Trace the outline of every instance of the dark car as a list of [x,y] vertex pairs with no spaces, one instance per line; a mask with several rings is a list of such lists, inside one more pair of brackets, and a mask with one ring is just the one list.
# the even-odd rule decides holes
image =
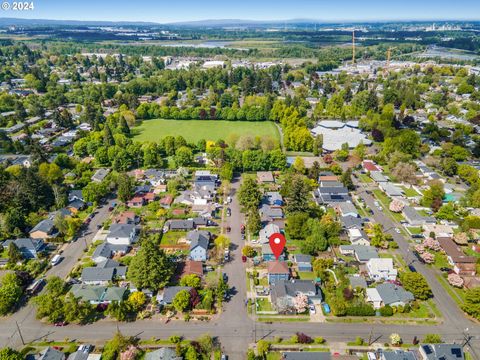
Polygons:
[[447,267],[442,267],[441,266],[440,271],[445,272],[449,272],[447,271],[453,270]]
[[54,326],[58,327],[62,327],[67,325],[68,323],[65,321],[62,321],[54,323]]
[[242,262],[245,263],[246,263],[247,259],[248,258],[244,255],[242,255]]
[[409,270],[412,272],[417,272],[414,266],[412,265],[408,265]]
[[226,232],[229,233],[231,232],[231,227],[229,226],[226,227]]
[[223,273],[223,280],[226,282],[228,282],[228,275],[225,273]]
[[413,251],[414,256],[415,256],[420,263],[424,264],[425,262],[424,260],[417,251]]

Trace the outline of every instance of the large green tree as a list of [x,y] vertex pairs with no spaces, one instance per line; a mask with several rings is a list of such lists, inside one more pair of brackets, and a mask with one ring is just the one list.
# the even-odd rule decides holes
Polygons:
[[406,290],[412,292],[416,299],[422,300],[426,300],[433,296],[432,292],[428,283],[424,276],[419,273],[415,272],[405,272],[401,274],[400,279],[405,289]]

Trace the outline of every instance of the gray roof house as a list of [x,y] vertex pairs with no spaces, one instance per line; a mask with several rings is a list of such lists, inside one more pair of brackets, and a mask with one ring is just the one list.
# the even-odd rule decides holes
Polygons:
[[300,254],[295,254],[294,256],[294,260],[297,265],[299,271],[312,271],[312,263],[311,265],[312,258],[310,255]]
[[38,360],[65,360],[65,354],[62,352],[51,347],[48,347],[39,353]]
[[177,293],[183,290],[191,291],[192,288],[187,286],[173,286],[169,287],[165,287],[163,293],[156,296],[160,304],[167,305],[171,304]]
[[47,219],[40,221],[35,227],[31,229],[29,233],[31,238],[39,239],[37,238],[44,239],[54,237],[57,233],[57,231],[55,227],[53,219]]
[[368,285],[364,277],[360,276],[350,276],[349,278],[350,284],[353,289],[357,288],[361,288],[366,289]]
[[175,350],[176,349],[163,347],[159,349],[149,352],[146,353],[144,359],[147,360],[182,360],[182,356],[177,356]]
[[135,240],[136,232],[136,228],[134,224],[112,224],[109,229],[109,233],[106,238],[106,242],[117,245],[131,245]]
[[356,245],[341,245],[339,248],[341,254],[354,256],[358,261],[363,263],[373,258],[379,258],[378,252],[375,247],[370,246]]
[[267,204],[262,204],[262,205],[259,211],[260,211],[261,216],[264,221],[271,221],[277,219],[283,219],[284,215],[282,209],[278,207],[273,207]]
[[281,232],[280,231],[280,229],[278,225],[270,223],[271,224],[267,224],[264,228],[260,230],[259,235],[259,239],[260,243],[264,244],[269,243],[269,238],[272,234]]
[[44,248],[44,242],[40,239],[23,238],[19,238],[14,240],[7,240],[2,244],[4,248],[9,248],[10,243],[14,243],[18,249],[22,254],[23,258],[30,259],[37,258],[37,254]]
[[68,194],[68,201],[71,202],[75,200],[78,200],[85,201],[83,195],[82,190],[71,190]]
[[126,294],[128,290],[122,287],[109,287],[92,285],[80,284],[74,284],[70,291],[76,298],[80,298],[81,300],[90,302],[91,304],[108,303],[115,301],[120,301],[124,299]]
[[366,291],[366,301],[371,303],[377,309],[384,306],[388,305],[393,306],[405,305],[409,303],[414,300],[414,296],[411,292],[407,291],[402,287],[391,283],[383,283],[374,288],[368,288]]
[[81,279],[82,283],[89,285],[106,285],[114,279],[115,273],[115,268],[107,268],[91,267],[83,268],[80,279]]
[[355,206],[350,202],[341,202],[337,204],[336,205],[336,206],[341,216],[343,217],[347,216],[358,217],[358,212]]
[[89,355],[89,353],[85,351],[82,351],[78,350],[72,353],[68,356],[68,360],[87,360]]
[[319,204],[324,204],[337,203],[351,201],[351,197],[350,197],[348,189],[345,187],[319,187],[317,191],[317,200]]
[[417,359],[413,351],[398,350],[395,350],[391,351],[382,351],[380,354],[380,360],[417,360]]
[[422,226],[428,223],[430,224],[434,224],[436,223],[436,219],[432,217],[424,216],[420,215],[415,208],[409,206],[405,206],[402,211],[404,217],[408,222],[410,225],[417,226]]
[[374,172],[370,172],[370,176],[375,182],[380,183],[384,183],[388,182],[388,180],[381,172],[377,171],[372,171]]
[[119,254],[123,255],[127,253],[131,248],[127,245],[116,245],[104,242],[98,246],[95,250],[92,255],[92,260],[99,263],[112,258],[114,255]]
[[174,231],[187,231],[192,230],[195,228],[195,224],[193,220],[170,220],[168,223],[168,229]]
[[462,346],[458,344],[423,344],[419,347],[419,351],[421,355],[423,360],[464,360],[465,357]]
[[307,296],[310,302],[319,303],[322,301],[322,297],[321,292],[319,292],[315,284],[310,280],[279,280],[271,285],[271,299],[273,307],[280,313],[293,312],[294,304],[293,302],[295,297],[300,294]]
[[344,229],[357,228],[362,228],[364,224],[364,220],[362,218],[351,216],[342,216],[341,218],[340,216],[340,221]]
[[403,195],[405,195],[404,194],[403,190],[396,186],[388,182],[387,183],[383,183],[379,184],[379,187],[390,197],[399,197]]
[[211,237],[210,232],[201,230],[201,231],[195,230],[189,232],[186,237],[190,242],[190,252],[189,256],[191,260],[198,261],[206,261],[208,257],[208,248]]
[[107,168],[102,168],[100,169],[99,169],[92,175],[91,180],[95,182],[102,182],[108,174],[110,170]]

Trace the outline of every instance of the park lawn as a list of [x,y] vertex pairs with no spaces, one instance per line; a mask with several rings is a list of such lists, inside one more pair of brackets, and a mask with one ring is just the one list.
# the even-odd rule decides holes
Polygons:
[[161,241],[161,245],[175,245],[177,244],[179,239],[187,237],[186,236],[187,232],[185,231],[167,231],[169,232],[163,234],[162,237]]
[[203,120],[175,120],[153,119],[143,121],[139,126],[132,129],[135,135],[134,139],[140,141],[153,141],[157,142],[167,136],[182,136],[189,142],[197,142],[202,139],[216,141],[220,139],[226,140],[230,134],[258,136],[270,136],[279,142],[279,134],[278,130],[273,122],[265,121],[254,122],[250,121]]

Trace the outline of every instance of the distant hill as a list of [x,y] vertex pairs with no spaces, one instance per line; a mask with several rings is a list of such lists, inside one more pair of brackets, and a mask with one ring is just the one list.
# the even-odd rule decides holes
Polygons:
[[155,22],[123,21],[118,22],[110,21],[94,21],[72,20],[62,20],[40,19],[6,18],[2,17],[4,18],[0,18],[0,26],[156,26],[161,25]]

